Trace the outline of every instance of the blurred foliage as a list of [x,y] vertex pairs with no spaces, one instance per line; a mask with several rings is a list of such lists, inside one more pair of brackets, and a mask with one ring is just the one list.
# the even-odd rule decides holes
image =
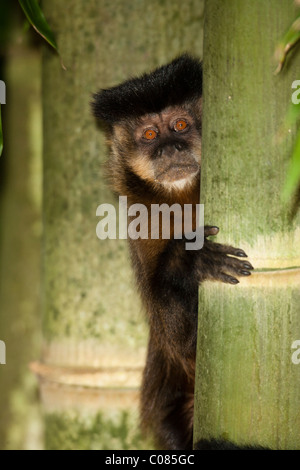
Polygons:
[[[277,45],[275,52],[275,57],[278,64],[275,73],[277,74],[282,70],[288,55],[292,48],[299,45],[300,37],[300,13],[298,12],[296,17]],[[293,196],[299,186],[300,180],[300,129],[298,128],[295,143],[293,149],[284,187],[282,191],[282,198],[286,203]],[[291,132],[291,128],[297,127],[300,115],[300,100],[298,100],[291,103],[284,122],[282,135],[286,136]]]
[[286,60],[288,54],[293,47],[297,44],[300,39],[300,13],[298,13],[295,19],[281,39],[278,44],[275,51],[275,57],[278,63],[275,73],[279,73],[282,69]]
[[[153,443],[142,438],[139,429],[137,416],[132,412],[125,410],[120,410],[110,414],[99,413],[95,416],[84,419],[76,412],[54,413],[46,415],[46,432],[51,429],[51,435],[47,436],[45,440],[48,444],[47,450],[140,450],[153,449]],[[72,433],[69,432],[72,428]]]
[[[300,181],[300,129],[298,129],[294,146],[291,157],[291,160],[288,168],[287,175],[284,187],[282,193],[282,197],[284,201],[288,201],[292,197],[294,193],[297,189]],[[285,119],[284,126],[284,130],[283,134],[286,135],[291,132],[291,129],[299,125],[300,111],[300,99],[298,104],[294,103],[291,103]]]
[[[47,22],[39,5],[37,0],[19,0],[19,3],[28,20],[35,30],[58,52],[58,50],[54,35]],[[0,56],[4,54],[4,50],[9,41],[12,28],[13,11],[16,3],[5,0],[0,0]],[[3,147],[3,136],[1,114],[1,106],[0,109],[0,156],[2,155]],[[0,72],[1,74],[1,67]]]
[[[2,64],[6,46],[7,46],[10,36],[11,31],[12,15],[14,6],[13,3],[6,0],[0,0],[0,80],[2,76]],[[2,155],[3,147],[3,133],[2,129],[1,108],[1,103],[0,105],[0,156]]]
[[12,14],[15,7],[14,2],[9,1],[5,0],[0,0],[0,55],[2,55],[4,51],[4,49],[7,44],[9,40],[11,30]]
[[57,52],[58,49],[54,35],[48,24],[42,11],[39,5],[37,0],[19,0],[19,4],[20,4],[28,20],[33,27]]

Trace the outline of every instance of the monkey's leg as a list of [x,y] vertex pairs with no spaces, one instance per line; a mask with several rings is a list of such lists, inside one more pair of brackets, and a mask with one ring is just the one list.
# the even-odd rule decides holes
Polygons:
[[161,350],[156,349],[152,341],[150,339],[147,362],[144,372],[142,391],[141,404],[142,428],[149,430],[153,434],[157,448],[163,450],[179,450],[192,449],[193,422],[194,388],[193,381],[184,370],[181,363],[173,364],[167,363]]

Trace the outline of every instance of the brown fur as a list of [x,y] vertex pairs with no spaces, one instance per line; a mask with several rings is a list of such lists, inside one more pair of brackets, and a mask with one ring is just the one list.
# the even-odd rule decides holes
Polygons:
[[[197,319],[197,292],[199,283],[205,279],[217,279],[226,282],[235,282],[235,278],[222,273],[222,267],[236,275],[243,266],[241,261],[226,255],[230,254],[243,256],[240,250],[222,246],[206,241],[205,248],[201,252],[187,252],[184,247],[183,240],[173,240],[176,228],[172,223],[170,240],[162,239],[161,234],[159,240],[145,239],[129,240],[132,263],[141,297],[146,308],[150,331],[147,362],[142,386],[141,415],[143,429],[151,429],[156,439],[157,447],[165,449],[183,449],[192,447],[193,405]],[[199,110],[201,106],[199,100],[190,114],[178,108],[165,110],[158,115],[147,115],[132,122],[124,121],[115,126],[111,135],[111,157],[109,165],[113,186],[116,193],[127,196],[129,205],[136,203],[143,203],[148,208],[148,232],[150,236],[151,214],[151,204],[178,204],[183,208],[185,204],[193,204],[193,230],[196,230],[196,206],[199,202],[200,172],[193,176],[190,183],[181,189],[164,187],[163,182],[156,179],[157,168],[171,168],[173,161],[184,164],[191,155],[197,156],[199,170],[201,157]],[[186,118],[191,124],[190,132],[185,135],[189,146],[187,152],[173,150],[169,143],[168,154],[157,163],[153,143],[145,146],[141,139],[143,129],[155,125],[159,129],[161,138],[168,134],[169,122],[173,122],[178,116]],[[168,170],[165,177],[168,181]]]
[[[157,446],[162,449],[192,449],[193,406],[199,284],[208,279],[234,284],[238,282],[235,276],[250,275],[251,264],[234,257],[246,257],[242,250],[213,243],[206,239],[202,250],[187,251],[185,247],[186,239],[175,239],[178,227],[171,216],[171,239],[163,239],[161,229],[158,239],[129,239],[131,257],[139,291],[146,311],[150,329],[148,351],[141,392],[141,414],[142,428],[153,432]],[[127,196],[129,205],[140,203],[148,208],[148,232],[150,236],[151,204],[179,204],[182,209],[185,204],[191,204],[193,212],[193,232],[196,228],[196,206],[199,202],[201,150],[201,110],[202,106],[199,87],[202,81],[201,65],[186,55],[173,63],[139,79],[135,79],[110,90],[105,90],[96,96],[94,107],[96,115],[110,123],[108,135],[111,152],[108,164],[109,177],[116,194]],[[185,75],[186,65],[190,68],[193,83],[192,89]],[[214,227],[207,227],[204,235],[215,235],[219,230]],[[178,132],[176,122],[183,119],[187,126]],[[155,138],[148,142],[145,131],[154,130]],[[124,103],[130,110],[129,115],[119,103]],[[140,90],[142,98],[139,102],[136,90]],[[168,104],[164,107],[160,106],[159,99]],[[137,104],[137,110],[131,106],[133,99]],[[148,111],[142,112],[145,107]]]

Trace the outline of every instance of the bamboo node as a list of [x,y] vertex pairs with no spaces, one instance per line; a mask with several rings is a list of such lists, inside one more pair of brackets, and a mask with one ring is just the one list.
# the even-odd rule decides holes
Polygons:
[[78,387],[99,388],[136,388],[140,386],[142,374],[142,367],[103,367],[99,368],[85,367],[64,367],[48,364],[38,361],[34,361],[29,364],[30,370],[38,377],[41,382],[50,382],[62,385]]

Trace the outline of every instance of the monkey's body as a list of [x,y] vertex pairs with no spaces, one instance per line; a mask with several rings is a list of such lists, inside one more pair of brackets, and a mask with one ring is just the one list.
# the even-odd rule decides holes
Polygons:
[[[250,263],[236,258],[247,256],[242,250],[213,243],[206,238],[202,250],[186,250],[186,239],[174,239],[174,226],[169,241],[163,238],[130,240],[130,252],[139,290],[146,310],[150,329],[147,360],[144,372],[141,396],[141,415],[143,428],[151,430],[156,438],[157,446],[162,449],[192,449],[194,385],[199,284],[205,280],[217,280],[233,284],[239,283],[234,276],[248,276],[252,267]],[[127,196],[129,205],[141,203],[150,209],[150,204],[179,204],[183,208],[184,204],[193,204],[193,232],[196,228],[196,206],[199,202],[201,148],[201,113],[202,73],[201,64],[196,60],[184,55],[171,63],[137,79],[130,80],[119,86],[96,94],[93,106],[95,115],[107,123],[111,154],[108,164],[113,187],[117,194]],[[205,227],[205,237],[219,233],[217,227]]]
[[[165,240],[161,238],[157,240],[130,240],[130,250],[133,264],[141,296],[146,307],[150,330],[146,367],[144,371],[141,395],[141,420],[144,428],[155,429],[156,444],[163,449],[179,449],[192,448],[193,404],[195,361],[198,305],[198,281],[191,268],[192,259],[194,252],[185,250],[185,239],[179,240]],[[175,203],[196,205],[199,201],[199,179],[195,178],[195,185],[178,197],[177,193],[167,194],[163,197],[159,194],[152,193],[150,199],[152,204],[161,204],[166,203],[170,206]]]

